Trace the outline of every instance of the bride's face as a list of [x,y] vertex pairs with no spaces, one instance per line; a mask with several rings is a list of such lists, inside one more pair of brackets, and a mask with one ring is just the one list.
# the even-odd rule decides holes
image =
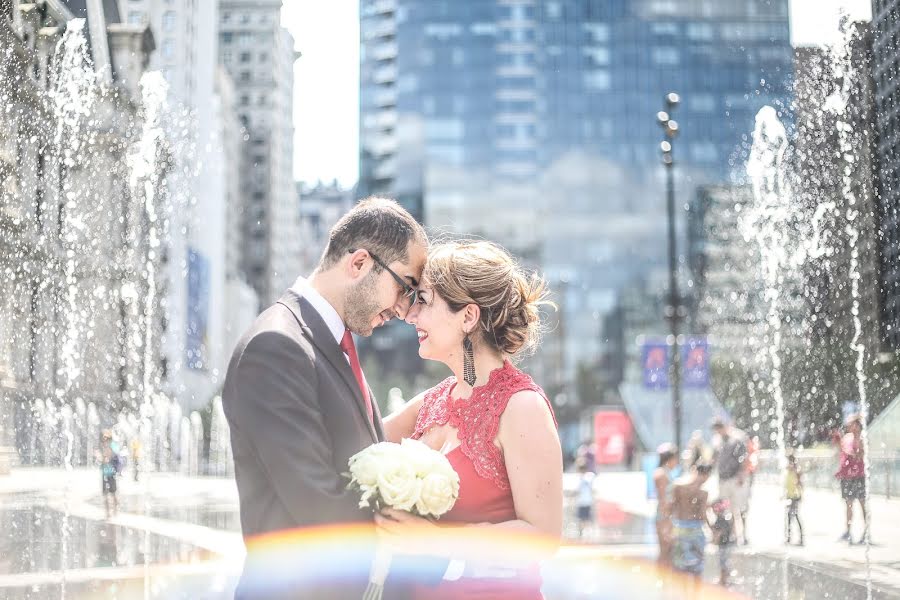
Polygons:
[[455,313],[451,311],[448,305],[431,287],[423,286],[420,290],[419,301],[409,311],[406,316],[406,321],[416,327],[419,343],[419,354],[421,358],[452,364],[462,352],[463,326],[465,311],[461,310]]

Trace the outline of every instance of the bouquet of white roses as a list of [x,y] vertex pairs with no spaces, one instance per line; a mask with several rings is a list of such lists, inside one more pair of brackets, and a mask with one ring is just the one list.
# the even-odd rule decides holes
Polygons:
[[[369,507],[376,511],[385,508],[407,511],[424,518],[438,518],[452,508],[459,494],[459,477],[443,454],[416,440],[404,439],[400,444],[384,442],[373,445],[352,456],[349,461],[348,488],[360,492],[360,508]],[[390,555],[377,550],[364,600],[380,599],[390,563]]]

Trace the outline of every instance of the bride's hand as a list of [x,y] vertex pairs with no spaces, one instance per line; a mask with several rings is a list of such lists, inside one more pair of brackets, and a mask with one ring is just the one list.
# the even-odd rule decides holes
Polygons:
[[410,554],[433,554],[436,539],[439,529],[433,522],[405,511],[390,509],[385,509],[375,514],[376,532],[380,542],[390,547],[397,553]]

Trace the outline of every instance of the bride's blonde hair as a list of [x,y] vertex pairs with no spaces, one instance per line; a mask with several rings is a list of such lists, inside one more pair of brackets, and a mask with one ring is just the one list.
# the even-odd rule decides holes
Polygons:
[[481,340],[505,354],[512,355],[533,351],[537,346],[542,330],[540,306],[556,306],[547,299],[548,293],[544,279],[536,273],[526,274],[509,253],[499,245],[484,241],[451,241],[436,244],[430,250],[423,274],[423,283],[431,288],[445,301],[454,313],[471,304],[479,305],[481,311],[479,326]]

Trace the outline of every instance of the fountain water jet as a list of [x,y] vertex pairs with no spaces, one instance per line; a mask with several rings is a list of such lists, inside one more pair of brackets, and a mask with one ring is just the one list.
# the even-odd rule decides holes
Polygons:
[[838,149],[844,162],[841,172],[841,193],[847,203],[846,222],[846,233],[850,250],[850,265],[849,276],[851,288],[853,335],[850,346],[856,357],[854,365],[862,428],[861,437],[864,455],[865,473],[865,496],[868,514],[864,533],[867,594],[868,600],[872,598],[870,521],[871,517],[870,489],[871,473],[868,438],[869,405],[866,384],[867,377],[865,373],[866,347],[863,341],[862,321],[860,315],[861,298],[860,285],[861,274],[859,245],[860,241],[860,204],[855,179],[853,175],[856,160],[857,144],[865,140],[865,135],[859,136],[854,129],[852,114],[852,85],[860,76],[851,56],[852,32],[847,25],[847,20],[843,19],[841,25],[842,39],[830,49],[831,63],[835,78],[840,84],[825,104],[835,116],[835,128],[837,133]]
[[[866,368],[869,359],[862,315],[865,299],[860,284],[863,274],[862,235],[875,227],[866,221],[866,204],[872,192],[858,175],[869,144],[868,124],[861,118],[859,94],[864,93],[866,75],[860,72],[853,54],[859,31],[842,22],[842,39],[827,49],[822,60],[808,76],[815,82],[807,93],[821,94],[822,86],[831,89],[820,105],[801,95],[798,102],[807,112],[795,146],[789,143],[785,130],[773,108],[765,106],[758,115],[747,172],[752,182],[756,204],[744,223],[746,239],[756,238],[763,258],[761,267],[767,305],[766,327],[770,335],[767,351],[772,370],[770,390],[775,401],[774,433],[782,475],[786,450],[784,396],[781,386],[783,341],[782,327],[791,314],[785,303],[791,278],[805,268],[815,281],[823,281],[825,291],[804,288],[800,294],[818,310],[829,304],[841,310],[830,295],[839,294],[845,283],[849,289],[847,320],[852,325],[847,344],[852,355],[854,385],[863,422],[862,441],[866,457],[866,498],[870,497],[867,426],[869,408]],[[872,598],[869,528],[864,533],[867,597]],[[836,315],[827,311],[824,328],[831,328]],[[789,150],[797,150],[796,162],[789,164],[785,156]],[[795,182],[799,194],[794,194],[789,182]],[[818,152],[828,153],[828,158],[819,158]],[[845,275],[838,275],[837,269],[845,269]]]
[[790,210],[791,192],[785,176],[784,157],[788,147],[787,133],[774,108],[766,106],[758,112],[753,137],[753,144],[747,166],[747,173],[751,180],[755,204],[744,217],[742,224],[745,230],[745,238],[755,240],[760,249],[762,276],[765,285],[764,298],[767,305],[766,324],[771,336],[767,349],[768,358],[771,364],[771,378],[770,389],[775,402],[774,437],[777,446],[780,468],[785,466],[784,400],[781,377],[782,323],[781,308],[784,273],[798,258],[793,258],[788,250],[788,228],[791,217]]
[[[62,461],[68,474],[67,479],[61,535],[61,562],[63,567],[61,583],[61,598],[66,596],[66,566],[68,558],[69,518],[68,487],[71,479],[74,438],[72,431],[71,409],[65,403],[69,398],[80,374],[83,357],[79,349],[80,339],[83,335],[84,313],[79,305],[78,272],[84,269],[82,248],[88,233],[85,212],[93,203],[84,201],[84,191],[79,189],[74,177],[65,177],[63,186],[65,222],[62,238],[66,308],[66,329],[61,353],[63,364],[63,385],[56,390],[57,399],[68,411],[63,410],[59,421],[65,446]],[[56,130],[51,154],[58,160],[65,172],[71,172],[83,166],[85,146],[93,143],[87,132],[98,94],[97,79],[90,59],[84,30],[86,23],[82,18],[70,22],[56,49],[56,59],[49,92]]]

